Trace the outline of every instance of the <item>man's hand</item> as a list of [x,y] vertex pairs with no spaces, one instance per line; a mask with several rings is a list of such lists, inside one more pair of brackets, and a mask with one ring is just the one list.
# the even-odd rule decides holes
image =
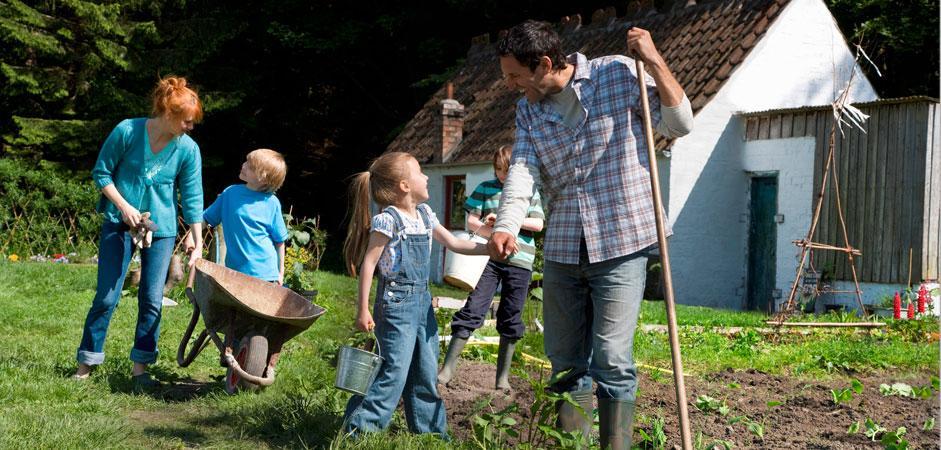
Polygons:
[[497,216],[495,213],[489,213],[485,218],[484,220],[484,224],[488,226],[493,227],[495,223]]
[[663,60],[655,46],[650,33],[646,30],[632,26],[627,33],[627,40],[628,50],[631,56],[640,60],[647,64],[655,64]]
[[518,251],[515,236],[505,232],[494,232],[488,244],[488,248],[491,258],[499,260],[504,260],[514,254]]

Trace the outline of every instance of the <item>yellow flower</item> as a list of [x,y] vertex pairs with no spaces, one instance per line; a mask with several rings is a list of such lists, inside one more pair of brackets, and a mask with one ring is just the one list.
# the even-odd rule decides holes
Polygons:
[[15,262],[19,260],[19,256],[15,254],[10,254],[8,257],[8,258],[11,262]]

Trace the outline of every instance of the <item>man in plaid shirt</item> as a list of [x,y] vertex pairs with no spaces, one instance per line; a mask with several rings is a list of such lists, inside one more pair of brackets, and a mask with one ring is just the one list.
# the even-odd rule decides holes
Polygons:
[[[544,195],[549,217],[545,242],[544,305],[545,351],[552,364],[553,375],[562,377],[553,387],[559,392],[570,392],[591,418],[592,404],[592,378],[597,382],[601,448],[630,448],[637,381],[636,367],[632,357],[633,339],[645,281],[647,253],[657,242],[649,169],[635,61],[623,56],[608,56],[590,60],[580,53],[564,56],[559,38],[549,23],[528,21],[512,28],[496,47],[507,86],[526,95],[517,103],[516,138],[511,165],[490,244],[492,257],[504,258],[515,251],[515,237],[536,186]],[[627,32],[628,49],[646,64],[651,119],[661,134],[673,138],[690,133],[692,126],[691,104],[645,30],[633,28]],[[564,430],[590,433],[592,423],[569,404],[559,404],[559,424]]]

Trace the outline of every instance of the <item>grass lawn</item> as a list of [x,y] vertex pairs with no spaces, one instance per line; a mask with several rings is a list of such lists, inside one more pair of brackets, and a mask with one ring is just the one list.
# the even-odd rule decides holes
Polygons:
[[[356,282],[345,276],[323,272],[311,274],[320,293],[317,302],[329,311],[306,332],[286,344],[274,385],[258,394],[225,395],[222,385],[224,369],[219,366],[218,353],[210,347],[186,370],[175,364],[176,348],[192,311],[179,289],[174,293],[181,306],[164,309],[160,341],[161,359],[151,372],[173,385],[157,396],[131,394],[129,353],[136,319],[136,298],[126,296],[114,314],[106,345],[107,359],[85,383],[70,380],[84,318],[95,291],[95,266],[0,262],[0,421],[0,448],[177,448],[190,447],[237,448],[303,447],[362,448],[443,448],[460,446],[398,432],[370,437],[355,443],[336,438],[348,394],[333,389],[333,360],[338,349],[351,336]],[[696,376],[723,370],[752,368],[771,373],[818,377],[840,376],[844,373],[886,369],[900,372],[939,371],[937,342],[911,342],[895,331],[856,335],[845,332],[820,332],[805,336],[784,336],[776,342],[757,332],[749,331],[730,337],[708,330],[685,330],[681,335],[685,368]],[[765,315],[680,307],[678,313],[680,325],[762,326]],[[665,333],[636,333],[636,358],[645,364],[669,368],[669,346]],[[642,311],[643,323],[663,323],[663,303],[645,301]],[[543,358],[541,335],[531,332],[519,347],[532,357]],[[434,287],[435,294],[461,298],[459,291]],[[405,430],[404,420],[397,413],[392,430]],[[480,334],[496,334],[492,328],[484,328]],[[492,355],[486,351],[476,355],[485,359]]]

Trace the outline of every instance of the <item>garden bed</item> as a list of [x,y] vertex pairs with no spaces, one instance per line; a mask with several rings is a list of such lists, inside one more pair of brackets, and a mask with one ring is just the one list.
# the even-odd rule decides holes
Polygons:
[[[686,378],[690,419],[697,447],[734,448],[804,448],[837,449],[883,448],[879,440],[884,433],[879,433],[875,442],[865,435],[867,418],[891,432],[902,426],[908,430],[903,437],[911,448],[933,448],[938,445],[938,425],[933,422],[939,417],[938,390],[932,390],[928,398],[905,397],[880,393],[880,384],[904,383],[916,389],[931,385],[931,374],[927,372],[903,376],[885,372],[855,377],[843,376],[820,380],[771,375],[755,371],[730,371]],[[520,406],[519,413],[511,415],[521,424],[526,423],[534,396],[529,384],[518,376],[511,377],[512,392],[494,391],[494,365],[462,360],[458,373],[450,386],[440,388],[448,409],[448,420],[453,434],[460,440],[473,440],[473,417],[478,414],[499,411],[515,402]],[[653,423],[662,418],[667,449],[679,443],[672,376],[668,374],[652,377],[644,371],[641,376],[634,438],[636,444],[644,440],[639,429],[651,436],[656,436]],[[853,378],[862,383],[862,391],[838,403],[834,401],[832,392],[851,388]],[[847,433],[853,422],[859,424],[856,433]],[[645,442],[645,448],[659,448],[652,442]],[[520,430],[522,441],[527,441],[526,431]],[[506,445],[514,445],[519,440],[510,438]],[[924,429],[926,422],[933,424],[928,431]]]

